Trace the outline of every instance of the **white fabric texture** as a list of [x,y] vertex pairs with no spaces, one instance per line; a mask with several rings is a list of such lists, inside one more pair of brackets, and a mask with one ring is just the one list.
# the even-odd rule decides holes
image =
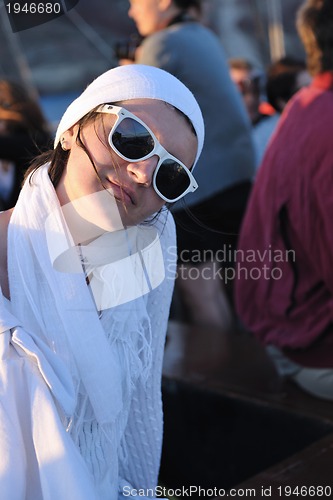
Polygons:
[[2,500],[31,500],[79,498],[83,500],[97,500],[94,486],[86,465],[61,421],[54,399],[60,400],[66,406],[72,404],[74,400],[67,387],[68,372],[57,357],[45,345],[38,347],[38,340],[17,325],[17,320],[8,313],[9,304],[5,305],[0,294],[0,312],[1,316],[0,339],[0,489]]
[[[45,232],[45,222],[51,213],[56,215],[53,230],[66,233],[66,228],[57,198],[44,165],[34,173],[31,182],[26,182],[11,218],[8,234],[8,265],[11,300],[11,315],[3,303],[0,318],[1,348],[1,386],[0,485],[0,492],[12,491],[9,497],[2,493],[1,498],[11,500],[17,498],[29,500],[46,499],[114,500],[121,496],[118,485],[125,480],[137,488],[155,488],[157,479],[162,441],[162,415],[160,385],[164,342],[175,271],[175,233],[172,216],[165,210],[153,223],[159,232],[166,274],[162,284],[137,300],[98,313],[88,287],[83,273],[72,274],[55,272],[49,255]],[[25,464],[29,463],[29,482],[26,475]],[[20,455],[19,470],[13,461]]]
[[80,96],[69,105],[60,122],[57,130],[54,145],[56,147],[63,133],[75,124],[90,111],[99,105],[105,103],[115,103],[119,101],[146,98],[162,100],[172,105],[180,110],[190,119],[196,132],[198,141],[198,150],[192,171],[201,153],[204,140],[204,123],[200,108],[195,98],[188,88],[174,76],[161,69],[144,65],[134,64],[114,68],[101,75],[92,82]]

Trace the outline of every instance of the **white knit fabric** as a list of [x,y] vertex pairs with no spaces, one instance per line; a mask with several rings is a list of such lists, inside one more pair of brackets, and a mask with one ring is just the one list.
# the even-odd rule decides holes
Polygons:
[[[115,500],[122,496],[118,486],[127,482],[137,488],[155,488],[160,460],[162,436],[162,416],[160,386],[162,360],[168,313],[173,287],[175,268],[175,231],[172,216],[165,210],[153,223],[159,233],[165,265],[165,278],[161,285],[140,299],[136,307],[136,301],[103,311],[99,317],[83,275],[69,275],[54,271],[48,252],[44,226],[49,214],[59,205],[45,165],[33,174],[32,185],[26,182],[12,216],[9,228],[8,253],[9,280],[11,295],[11,316],[0,313],[0,326],[4,332],[2,350],[6,357],[0,379],[6,392],[2,402],[2,413],[12,422],[9,435],[22,434],[21,425],[18,421],[18,413],[30,420],[29,414],[39,415],[41,433],[47,428],[49,415],[54,421],[53,431],[46,442],[40,433],[36,439],[34,431],[32,449],[30,431],[26,428],[19,447],[23,457],[32,464],[29,482],[36,485],[32,494],[26,485],[25,477],[21,477],[21,482],[13,479],[12,457],[18,453],[6,439],[7,433],[6,425],[0,429],[0,446],[3,453],[0,459],[0,491],[6,491],[12,481],[13,498],[25,498],[29,500],[46,499]],[[7,370],[19,373],[23,358],[27,380],[38,381],[37,388],[24,395],[25,405],[13,408],[11,402],[15,384],[6,384]],[[60,484],[50,492],[50,485],[58,482],[58,474],[61,463],[67,468],[69,479],[62,488]],[[87,343],[93,360],[99,352],[101,363],[91,363],[89,359],[80,359],[80,343]],[[101,411],[98,396],[90,393],[98,381],[105,412]],[[60,446],[63,450],[62,461],[53,463],[50,458]],[[19,359],[15,350],[9,346],[19,346]],[[15,497],[15,483],[21,487]],[[35,453],[43,458],[34,462]],[[18,470],[24,476],[24,466]],[[83,488],[88,494],[78,493]],[[36,389],[40,395],[36,399]],[[43,478],[41,485],[38,476]]]

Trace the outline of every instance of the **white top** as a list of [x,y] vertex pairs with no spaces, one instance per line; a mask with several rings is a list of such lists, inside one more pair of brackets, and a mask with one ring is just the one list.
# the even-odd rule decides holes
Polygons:
[[[105,346],[95,337],[100,333],[93,329],[83,333],[85,320],[95,327],[94,311],[73,310],[60,299],[52,304],[44,276],[59,276],[45,258],[36,261],[30,245],[37,256],[42,253],[44,232],[38,233],[39,222],[44,229],[40,215],[47,206],[52,195],[46,169],[35,177],[35,183],[45,183],[40,191],[42,201],[35,187],[25,187],[11,220],[9,235],[9,269],[11,296],[10,304],[0,293],[0,486],[1,500],[74,500],[116,500],[123,497],[122,490],[125,484],[137,489],[155,489],[159,469],[162,441],[161,375],[166,329],[175,276],[176,256],[174,220],[170,214],[163,213],[157,221],[165,267],[165,278],[160,284],[143,297],[145,314],[141,316],[141,305],[135,310],[136,301],[102,312],[99,321],[107,339],[106,360],[110,355],[111,379],[102,380],[106,407],[108,394],[122,393],[121,404],[110,405],[117,413],[117,418],[103,423],[104,413],[95,415],[95,402],[82,384],[79,371],[73,370],[73,357],[79,352],[84,354],[82,339]],[[73,316],[78,323],[82,315],[79,332],[74,332],[76,325],[71,323],[72,333],[77,336],[76,347],[66,341],[57,307],[66,319]],[[119,388],[114,377],[118,370],[122,376]],[[20,271],[16,277],[13,267],[15,262]],[[150,333],[146,340],[139,327]],[[92,379],[92,384],[98,379],[98,370],[105,368],[97,366],[96,378]],[[28,260],[20,264],[19,258]],[[21,223],[27,225],[23,232]],[[141,324],[134,325],[137,318]],[[70,353],[68,359],[62,354]],[[31,242],[24,248],[26,240]],[[64,294],[71,292],[71,287]]]

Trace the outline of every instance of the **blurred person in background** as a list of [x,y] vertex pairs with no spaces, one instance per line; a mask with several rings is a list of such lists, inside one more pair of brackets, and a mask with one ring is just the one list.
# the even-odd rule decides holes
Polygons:
[[237,311],[246,328],[267,347],[281,374],[289,377],[304,390],[320,398],[333,400],[333,230],[332,217],[333,195],[333,153],[332,128],[333,104],[333,4],[331,0],[306,0],[298,13],[297,27],[307,55],[307,68],[313,79],[310,85],[303,88],[292,97],[284,110],[275,133],[269,145],[255,182],[241,230],[236,268],[238,278],[235,283]]
[[262,128],[259,124],[257,131],[257,138],[260,134],[260,142],[263,146],[258,159],[258,166],[260,166],[269,142],[276,128],[282,112],[293,95],[304,86],[311,84],[311,77],[306,68],[306,64],[304,61],[287,56],[278,60],[268,67],[265,86],[267,101],[271,106],[275,112],[266,119]]
[[256,150],[256,164],[258,169],[261,163],[271,137],[275,129],[281,114],[289,99],[301,88],[307,85],[311,82],[311,78],[306,68],[306,63],[300,60],[287,56],[271,64],[268,68],[265,75],[254,68],[253,64],[245,59],[239,58],[229,59],[230,73],[232,79],[241,93],[252,124],[253,138]]
[[250,119],[252,126],[254,126],[267,117],[267,114],[262,113],[260,109],[261,97],[261,91],[263,74],[254,68],[253,64],[243,58],[233,58],[228,60],[231,78],[237,87],[242,97]]
[[297,59],[290,56],[286,56],[271,64],[268,68],[266,80],[266,95],[269,103],[277,113],[281,114],[288,102],[295,93],[303,87],[309,85],[312,79],[307,69],[306,64],[303,60]]
[[14,206],[20,191],[24,174],[30,163],[35,156],[49,147],[51,139],[47,123],[39,106],[29,95],[23,86],[18,83],[3,79],[0,82],[0,209],[4,210]]
[[258,168],[262,160],[268,141],[273,130],[271,124],[270,118],[276,113],[272,107],[269,113],[262,111],[263,89],[263,84],[264,74],[255,69],[252,63],[245,59],[240,58],[229,59],[230,74],[232,79],[239,91],[242,97],[252,125],[252,132],[256,155],[256,167]]
[[207,28],[200,24],[201,0],[130,0],[129,16],[135,21],[138,31],[144,39],[136,51],[135,62],[154,66],[167,70],[183,82],[194,94],[202,110],[206,127],[205,145],[197,168],[197,179],[201,189],[186,197],[186,206],[175,206],[173,210],[177,227],[178,253],[179,266],[176,287],[178,302],[182,302],[187,312],[187,322],[225,326],[231,324],[233,314],[218,270],[230,264],[222,257],[217,262],[217,251],[234,248],[250,190],[255,169],[254,154],[250,124],[244,105],[230,78],[227,62],[220,40]]

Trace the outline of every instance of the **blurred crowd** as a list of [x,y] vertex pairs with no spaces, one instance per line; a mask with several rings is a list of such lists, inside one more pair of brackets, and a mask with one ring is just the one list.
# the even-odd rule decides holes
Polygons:
[[[199,190],[186,196],[186,201],[171,207],[177,226],[178,252],[178,271],[171,317],[190,323],[225,328],[239,322],[267,347],[267,351],[283,374],[290,377],[306,390],[324,399],[333,399],[333,274],[333,229],[331,225],[333,143],[331,137],[333,106],[333,3],[329,0],[305,0],[298,14],[297,27],[306,52],[306,62],[286,55],[263,70],[241,56],[228,60],[218,37],[201,22],[201,0],[130,0],[129,16],[135,21],[139,35],[128,51],[119,51],[119,64],[145,64],[159,67],[175,75],[193,92],[202,110],[206,127],[205,145],[196,170]],[[24,171],[37,152],[50,146],[50,131],[39,106],[20,85],[2,79],[0,88],[0,210],[15,205]],[[225,282],[225,268],[233,270],[233,279]]]
[[30,163],[39,153],[47,149],[50,145],[51,136],[48,123],[45,118],[39,104],[20,83],[4,79],[0,80],[0,210],[5,210],[13,207],[19,194],[24,174]]
[[[227,60],[220,43],[200,21],[201,0],[172,0],[161,2],[150,0],[130,0],[129,14],[135,22],[142,39],[133,55],[134,62],[158,66],[174,74],[190,88],[200,104],[206,125],[206,140],[197,175],[200,187],[193,197],[187,196],[187,207],[173,207],[177,227],[179,267],[176,291],[186,310],[186,321],[198,324],[224,327],[238,321],[265,346],[281,374],[289,377],[305,390],[319,397],[333,400],[333,334],[332,309],[333,287],[330,275],[332,267],[331,214],[332,143],[330,135],[333,100],[333,4],[328,0],[305,0],[297,15],[297,28],[306,53],[306,62],[288,56],[274,62],[264,71],[242,57]],[[232,278],[226,287],[225,271],[233,268]]]

